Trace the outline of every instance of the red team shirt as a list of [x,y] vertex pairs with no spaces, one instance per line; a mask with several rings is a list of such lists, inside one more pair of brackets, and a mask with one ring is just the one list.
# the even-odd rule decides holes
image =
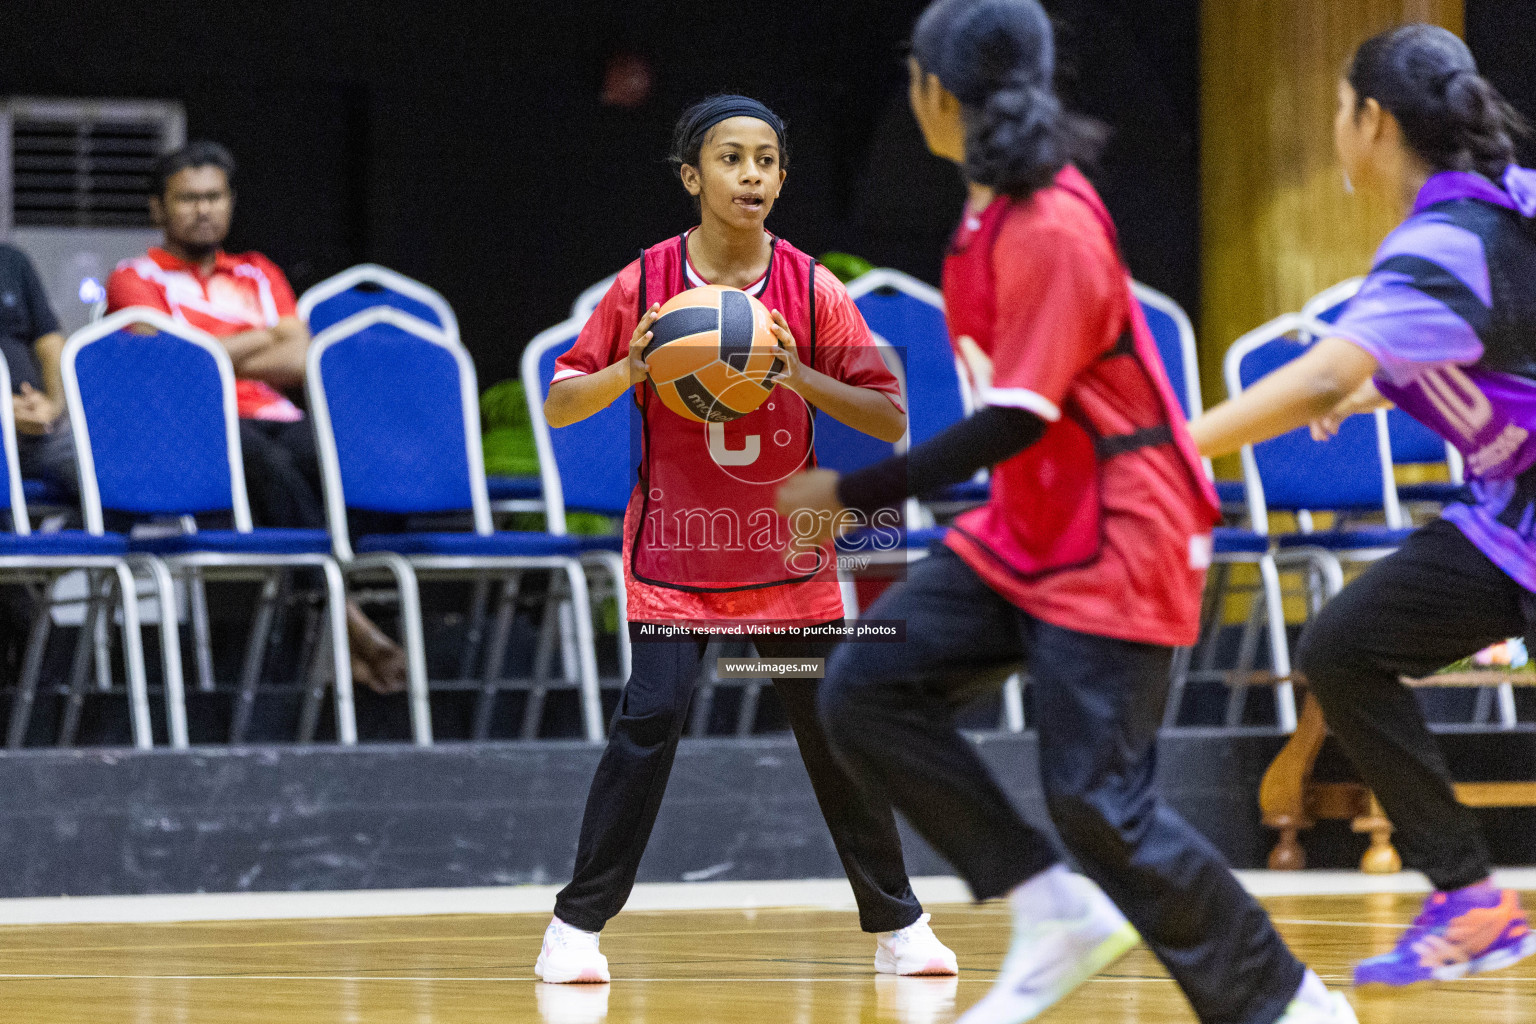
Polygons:
[[[275,326],[279,319],[296,316],[296,299],[284,274],[266,256],[253,252],[238,255],[217,251],[213,270],[205,277],[198,266],[181,260],[162,248],[152,246],[146,255],[121,262],[106,282],[109,312],[135,306],[152,308],[217,337]],[[303,413],[279,392],[259,380],[237,380],[238,413],[242,418],[294,422],[303,419]]]
[[[979,215],[968,214],[957,231],[945,275],[945,296],[953,334],[973,333],[964,324],[982,318],[974,337],[993,360],[992,386],[980,395],[985,404],[1025,408],[1054,425],[1066,414],[1102,436],[1122,435],[1169,421],[1156,384],[1129,358],[1106,359],[1129,327],[1134,299],[1098,194],[1076,170],[1068,166],[1054,184],[1021,203],[1001,197]],[[1213,517],[1192,447],[1165,443],[1118,455],[1099,463],[1100,530],[1097,551],[1056,571],[1030,572],[1004,554],[1038,504],[1074,485],[1065,478],[1094,472],[1092,457],[1054,466],[1031,459],[1029,449],[994,468],[991,502],[960,517],[945,540],[989,586],[1032,615],[1057,626],[1120,639],[1164,645],[1188,645],[1197,639],[1200,600]],[[957,260],[989,260],[990,268],[967,267],[972,280],[989,281],[980,294],[958,295]],[[984,249],[988,229],[996,232],[990,255]],[[1187,440],[1180,416],[1174,429]]]
[[[682,589],[635,580],[633,550],[642,502],[638,486],[627,509],[623,543],[629,620],[653,622],[699,622],[769,621],[804,624],[831,621],[844,617],[840,593],[833,571],[823,572],[806,581],[749,589],[713,592]],[[815,270],[816,369],[848,384],[879,390],[901,409],[900,384],[880,356],[861,314],[835,275],[818,265]],[[597,306],[574,345],[557,360],[553,382],[594,373],[624,359],[640,313],[640,261],[626,266]],[[707,283],[688,262],[676,283],[647,282],[651,301],[662,301],[685,288]],[[782,260],[806,258],[781,241],[765,278],[743,290],[755,295],[765,291]],[[696,458],[695,452],[670,452],[659,445],[649,459]],[[646,404],[649,417],[677,417],[657,400]],[[807,339],[796,336],[802,360],[808,363]],[[631,390],[638,404],[644,383]],[[785,308],[792,325],[796,318]]]

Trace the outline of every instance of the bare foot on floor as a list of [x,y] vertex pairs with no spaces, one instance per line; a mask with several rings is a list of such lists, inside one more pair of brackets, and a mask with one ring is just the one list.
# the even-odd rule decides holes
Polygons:
[[354,652],[351,657],[351,671],[354,685],[362,685],[373,691],[382,693],[384,692],[378,679],[368,662]]
[[347,608],[348,637],[351,648],[354,680],[380,694],[391,694],[404,691],[407,680],[407,662],[403,650],[370,620],[355,603],[349,602]]

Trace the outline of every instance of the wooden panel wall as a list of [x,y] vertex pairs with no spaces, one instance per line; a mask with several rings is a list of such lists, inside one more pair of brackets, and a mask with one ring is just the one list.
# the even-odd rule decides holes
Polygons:
[[1460,33],[1463,27],[1463,0],[1202,0],[1202,310],[1200,342],[1204,392],[1208,406],[1226,395],[1220,368],[1222,354],[1239,335],[1282,313],[1299,310],[1306,299],[1331,284],[1366,271],[1373,251],[1400,216],[1398,210],[1345,193],[1331,138],[1337,86],[1347,60],[1360,42],[1393,25],[1414,21],[1436,22]]

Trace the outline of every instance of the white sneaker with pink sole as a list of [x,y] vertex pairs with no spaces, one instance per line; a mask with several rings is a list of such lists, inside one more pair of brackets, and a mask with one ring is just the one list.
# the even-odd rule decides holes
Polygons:
[[909,976],[945,976],[958,974],[956,955],[938,939],[928,924],[932,916],[924,912],[916,922],[902,929],[877,934],[877,948],[874,963],[876,973]]
[[610,977],[607,959],[599,950],[599,934],[575,928],[556,917],[552,919],[545,933],[542,947],[534,968],[536,974],[542,981],[552,984],[594,984],[609,983]]

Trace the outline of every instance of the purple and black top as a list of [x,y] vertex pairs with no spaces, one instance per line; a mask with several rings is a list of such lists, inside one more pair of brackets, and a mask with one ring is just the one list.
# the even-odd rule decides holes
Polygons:
[[1375,382],[1382,395],[1445,438],[1464,455],[1470,500],[1448,506],[1443,515],[1524,588],[1536,592],[1536,327],[1536,201],[1536,171],[1510,165],[1500,185],[1472,172],[1442,172],[1430,178],[1419,193],[1411,215],[1386,238],[1376,255],[1371,274],[1329,333],[1358,344],[1379,361]]

